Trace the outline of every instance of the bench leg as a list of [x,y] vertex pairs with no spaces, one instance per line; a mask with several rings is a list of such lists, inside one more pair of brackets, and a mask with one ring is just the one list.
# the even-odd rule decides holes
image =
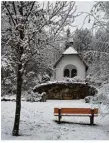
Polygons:
[[61,121],[61,116],[58,116],[58,121],[59,125],[61,123],[60,119]]
[[90,125],[94,125],[94,116],[90,116]]
[[58,113],[59,113],[58,118],[58,122],[60,125],[61,115],[61,109],[59,109]]

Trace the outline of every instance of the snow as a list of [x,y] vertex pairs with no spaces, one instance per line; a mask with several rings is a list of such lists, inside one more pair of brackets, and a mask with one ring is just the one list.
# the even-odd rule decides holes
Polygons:
[[[95,102],[100,102],[105,105],[109,107],[109,83],[105,84],[104,84],[97,90],[99,91],[94,99]],[[109,113],[109,109],[108,107],[108,111]]]
[[101,87],[99,92],[108,97],[109,99],[109,83],[102,85],[102,87]]
[[9,94],[6,95],[1,97],[1,101],[3,98],[13,100],[11,99],[16,99],[16,96],[14,95],[7,95]]
[[66,51],[63,52],[63,54],[78,54],[78,53],[73,47],[69,47]]
[[83,80],[79,79],[75,77],[76,78],[65,78],[61,81],[49,81],[45,83],[42,83],[37,85],[33,88],[33,92],[36,88],[38,88],[42,86],[50,85],[55,84],[71,84],[69,83],[76,84],[82,84],[86,85],[86,82]]
[[20,136],[16,137],[11,135],[13,127],[15,110],[15,102],[1,102],[1,139],[4,140],[108,140],[109,138],[109,115],[105,116],[98,115],[100,116],[96,117],[95,118],[95,123],[94,127],[89,125],[90,122],[89,117],[73,117],[75,116],[67,117],[63,117],[62,119],[63,123],[59,124],[58,123],[54,121],[58,118],[53,115],[54,106],[55,107],[61,107],[59,108],[66,107],[92,107],[92,105],[88,103],[85,103],[84,100],[47,100],[47,102],[33,102],[33,103],[22,101],[21,119],[20,124]]

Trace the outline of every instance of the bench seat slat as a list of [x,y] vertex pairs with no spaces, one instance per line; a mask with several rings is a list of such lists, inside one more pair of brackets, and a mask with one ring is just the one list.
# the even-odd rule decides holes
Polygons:
[[[61,114],[63,116],[83,116],[84,117],[85,116],[86,117],[87,115],[87,117],[92,115],[91,114]],[[54,114],[54,116],[58,116],[59,114]],[[95,117],[99,115],[98,114],[94,114]]]
[[[90,108],[61,108],[61,114],[76,114],[74,115],[79,114],[92,114],[92,112]],[[54,108],[54,114],[58,114],[59,110],[59,108]],[[96,109],[98,108],[94,109],[94,114],[98,114],[98,109]]]
[[63,116],[83,116],[81,117],[89,116],[90,118],[90,124],[93,125],[94,123],[94,117],[97,116],[98,116],[98,108],[93,109],[89,108],[54,108],[54,116],[58,116],[58,120],[60,120],[58,122],[59,124],[62,117]]

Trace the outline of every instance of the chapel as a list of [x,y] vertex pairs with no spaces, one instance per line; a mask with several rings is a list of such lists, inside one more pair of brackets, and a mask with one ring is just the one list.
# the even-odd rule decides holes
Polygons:
[[73,46],[72,44],[71,46],[70,46],[63,52],[61,57],[57,60],[54,66],[55,70],[55,80],[63,80],[64,77],[72,78],[76,76],[77,76],[84,80],[86,77],[86,73],[88,69],[88,67],[86,63],[79,53],[77,52]]

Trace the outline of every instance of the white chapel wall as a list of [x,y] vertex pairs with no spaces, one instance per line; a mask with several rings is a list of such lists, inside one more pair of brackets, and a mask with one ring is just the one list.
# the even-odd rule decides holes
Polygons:
[[55,70],[56,72],[56,77],[55,75],[57,81],[58,80],[62,80],[64,77],[63,73],[64,71],[65,66],[71,64],[75,66],[76,66],[77,70],[77,77],[78,75],[81,79],[85,79],[85,74],[86,76],[85,71],[85,66],[78,56],[76,55],[65,55],[58,64]]

